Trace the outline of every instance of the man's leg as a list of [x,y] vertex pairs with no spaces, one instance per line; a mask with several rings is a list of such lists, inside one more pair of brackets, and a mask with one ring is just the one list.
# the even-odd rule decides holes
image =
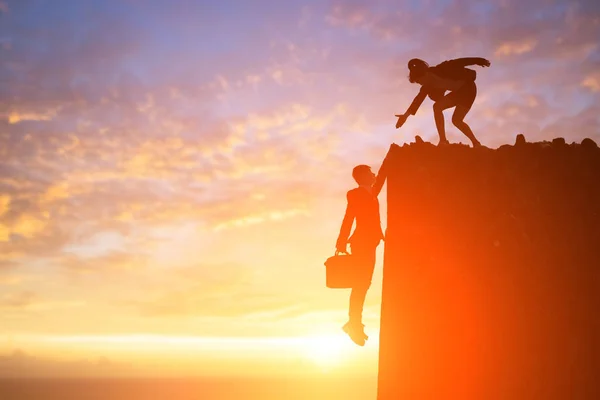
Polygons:
[[352,288],[349,301],[349,319],[351,324],[362,324],[362,314],[364,303],[370,284],[369,285],[362,283]]
[[376,250],[376,247],[372,246],[354,246],[351,248],[353,257],[356,257],[356,266],[359,275],[357,280],[357,284],[353,287],[350,295],[349,316],[351,322],[362,323],[362,312],[367,292],[371,284],[372,276],[374,270]]
[[455,109],[452,119],[453,124],[466,136],[470,139],[474,147],[480,146],[480,142],[476,139],[471,129],[468,124],[464,121],[465,115],[469,112],[469,108],[462,106],[458,105]]

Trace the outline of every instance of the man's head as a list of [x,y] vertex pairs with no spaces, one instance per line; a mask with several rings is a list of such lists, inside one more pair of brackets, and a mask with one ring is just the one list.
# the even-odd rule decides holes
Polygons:
[[372,172],[370,167],[367,165],[359,165],[353,168],[352,175],[356,182],[360,185],[371,186],[375,183],[376,175]]

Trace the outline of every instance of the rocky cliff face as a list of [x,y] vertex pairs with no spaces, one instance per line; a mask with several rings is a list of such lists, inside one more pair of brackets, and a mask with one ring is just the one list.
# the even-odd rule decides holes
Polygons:
[[529,143],[520,135],[515,144],[492,149],[452,145],[439,148],[421,141],[403,146],[392,145],[380,171],[387,174],[388,214],[384,261],[378,399],[600,399],[600,382],[597,378],[600,360],[600,149],[588,138],[581,143],[567,144],[560,137],[551,142]]

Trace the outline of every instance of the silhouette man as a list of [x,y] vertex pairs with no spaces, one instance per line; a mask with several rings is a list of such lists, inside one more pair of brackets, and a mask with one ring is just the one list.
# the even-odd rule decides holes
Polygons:
[[[452,119],[453,124],[470,139],[474,147],[481,146],[480,142],[476,139],[471,129],[464,119],[474,103],[477,93],[477,88],[475,83],[476,71],[465,67],[472,65],[476,65],[489,68],[490,62],[485,58],[462,58],[445,61],[433,67],[423,60],[414,58],[408,62],[409,74],[408,78],[411,83],[417,83],[421,85],[421,89],[405,113],[396,115],[398,119],[396,128],[401,127],[406,121],[409,115],[415,115],[427,95],[434,101],[433,109],[436,126],[440,140],[439,145],[445,145],[449,143],[446,137],[443,110],[455,107]],[[446,94],[446,90],[451,92]]]
[[[362,321],[362,313],[366,294],[370,286],[375,265],[376,249],[380,242],[384,237],[380,222],[379,203],[377,197],[383,185],[385,174],[381,173],[376,177],[368,165],[358,165],[352,170],[352,175],[359,186],[347,192],[347,207],[336,244],[337,251],[347,253],[347,244],[350,243],[352,257],[354,261],[352,268],[356,268],[357,278],[356,284],[352,287],[349,302],[349,320],[342,328],[356,344],[363,346],[368,338],[364,331],[364,325]],[[356,228],[350,238],[350,231],[356,218]]]

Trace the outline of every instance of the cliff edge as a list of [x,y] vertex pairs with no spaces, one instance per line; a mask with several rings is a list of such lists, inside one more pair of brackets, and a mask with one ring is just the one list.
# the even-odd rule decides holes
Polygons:
[[600,398],[600,384],[598,379],[600,342],[599,312],[600,292],[600,149],[591,139],[569,145],[560,137],[551,142],[527,143],[521,134],[515,144],[493,149],[454,145],[438,147],[420,140],[401,146],[392,144],[380,171],[387,175],[388,215],[384,261],[381,318],[378,399],[585,399]]

